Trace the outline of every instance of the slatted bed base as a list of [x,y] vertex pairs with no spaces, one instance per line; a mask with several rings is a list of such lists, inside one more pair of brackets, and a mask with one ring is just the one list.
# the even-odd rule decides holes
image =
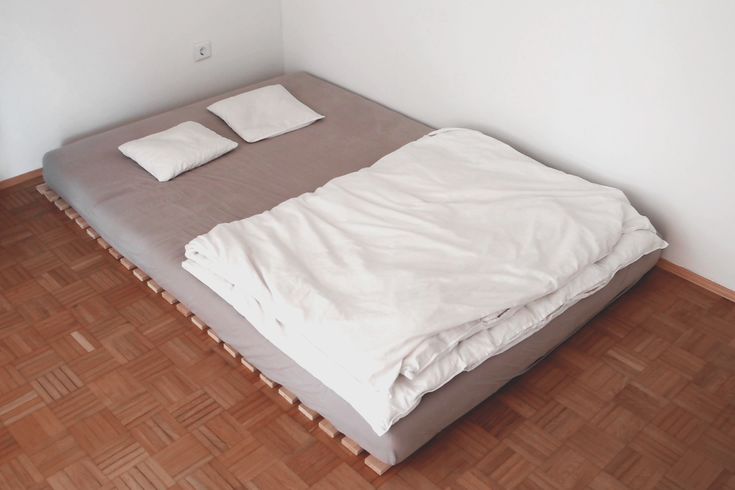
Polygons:
[[[333,424],[312,409],[300,402],[297,396],[287,388],[278,384],[260,372],[231,346],[220,339],[215,332],[198,317],[186,306],[159,285],[131,261],[123,256],[100,236],[94,229],[89,226],[85,219],[45,183],[36,186],[36,190],[71,220],[75,222],[90,238],[94,240],[138,280],[145,283],[150,290],[169,304],[174,305],[177,311],[190,320],[198,329],[206,334],[251,373],[258,374],[257,379],[270,389],[277,390],[278,394],[291,405],[296,405],[299,412],[311,422],[318,422],[317,426],[329,437],[339,441],[344,448],[355,456],[359,456],[365,452],[357,442],[339,432]],[[392,467],[368,453],[364,460],[365,465],[381,476]]]

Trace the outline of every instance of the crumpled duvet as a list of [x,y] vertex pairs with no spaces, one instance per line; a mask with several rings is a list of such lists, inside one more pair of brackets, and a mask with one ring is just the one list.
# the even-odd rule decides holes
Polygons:
[[351,404],[380,435],[415,406],[425,392],[433,391],[458,374],[507,349],[532,334],[572,304],[604,286],[618,270],[650,252],[666,246],[647,219],[636,212],[622,192],[544,166],[499,141],[475,131],[460,129],[440,129],[387,155],[372,166],[334,179],[315,191],[293,198],[262,214],[218,226],[187,244],[184,267],[230,303],[273,344]]

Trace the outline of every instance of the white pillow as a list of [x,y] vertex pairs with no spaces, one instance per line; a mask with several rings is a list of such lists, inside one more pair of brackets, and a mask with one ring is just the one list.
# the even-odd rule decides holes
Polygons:
[[167,181],[184,172],[202,165],[232,150],[239,145],[235,142],[223,137],[200,124],[192,121],[187,121],[167,130],[125,143],[118,148],[123,154],[132,159],[161,182]]
[[241,137],[247,142],[252,143],[302,128],[324,117],[299,101],[282,86],[278,84],[264,87],[240,94],[217,102],[207,108],[222,119]]

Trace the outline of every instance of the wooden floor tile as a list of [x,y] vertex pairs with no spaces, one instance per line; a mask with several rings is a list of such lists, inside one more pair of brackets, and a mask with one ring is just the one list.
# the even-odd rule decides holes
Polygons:
[[200,466],[207,463],[213,456],[192,434],[188,434],[183,437],[170,444],[154,456],[157,463],[162,467],[164,471],[174,479],[177,479],[185,476]]

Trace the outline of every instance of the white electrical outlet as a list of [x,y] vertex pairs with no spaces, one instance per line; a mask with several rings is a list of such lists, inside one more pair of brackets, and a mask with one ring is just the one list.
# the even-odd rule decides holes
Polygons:
[[206,59],[210,57],[212,53],[211,48],[211,41],[201,41],[203,42],[198,42],[194,44],[194,48],[193,55],[195,61],[198,61]]

